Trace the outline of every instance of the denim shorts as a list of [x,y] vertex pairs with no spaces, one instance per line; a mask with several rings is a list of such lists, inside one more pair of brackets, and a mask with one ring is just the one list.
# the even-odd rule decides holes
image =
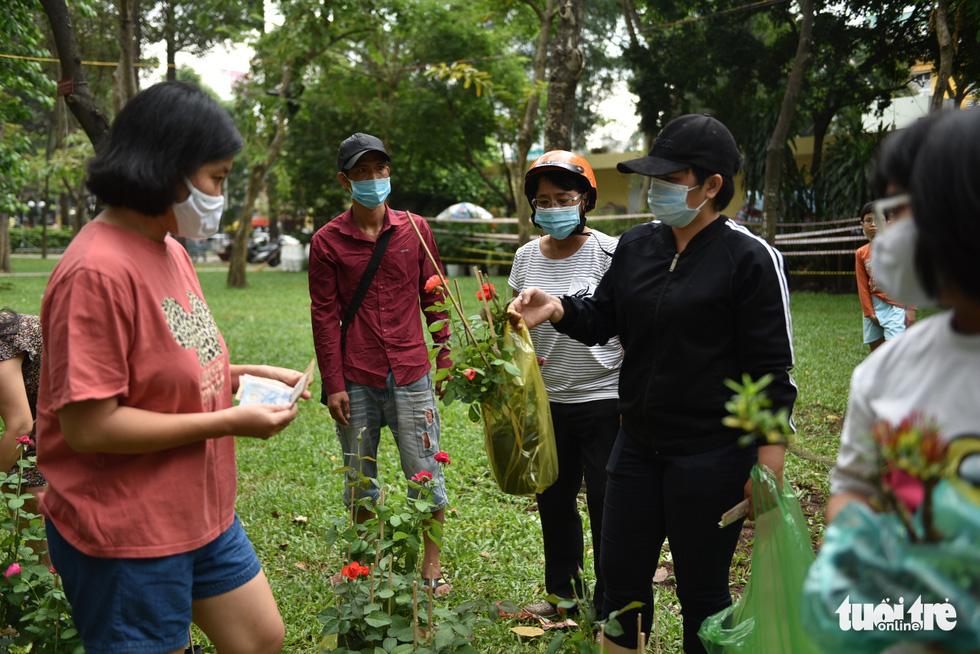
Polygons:
[[261,570],[261,565],[236,515],[233,524],[214,540],[198,549],[175,555],[151,558],[104,558],[88,556],[69,544],[58,532],[51,520],[45,522],[51,559],[61,577],[76,627],[89,654],[156,654],[185,648],[188,642],[188,629],[192,619],[192,601],[213,597],[240,587],[255,577]]
[[893,340],[906,329],[905,318],[906,310],[901,307],[895,306],[872,295],[872,303],[875,314],[878,319],[880,326],[874,324],[869,317],[864,317],[864,343],[868,344],[876,341],[884,337],[886,341]]
[[[431,500],[439,510],[448,504],[442,467],[433,457],[439,451],[440,421],[430,373],[404,386],[398,386],[389,370],[385,388],[378,388],[345,381],[350,404],[349,427],[337,423],[337,432],[342,448],[345,466],[351,468],[345,477],[344,503],[349,507],[356,489],[358,498],[369,498],[373,504],[380,499],[380,491],[377,481],[378,470],[376,461],[382,427],[389,426],[397,446],[402,470],[407,480],[422,471],[430,472],[433,478],[430,484],[433,494]],[[358,469],[368,483],[358,483]],[[409,497],[416,498],[420,492],[410,488]]]

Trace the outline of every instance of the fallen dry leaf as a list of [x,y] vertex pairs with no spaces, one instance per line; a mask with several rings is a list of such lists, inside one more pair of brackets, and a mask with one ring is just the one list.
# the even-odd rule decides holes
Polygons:
[[308,518],[302,515],[298,515],[294,517],[292,521],[295,523],[302,524],[307,524],[308,522]]
[[526,638],[532,638],[544,635],[545,631],[539,627],[527,626],[519,626],[513,627],[510,630],[520,636]]
[[294,567],[305,571],[309,571],[309,567],[308,564],[302,561],[297,561],[299,562],[294,563]]
[[489,559],[493,557],[492,556],[489,552],[483,551],[481,551],[480,554],[481,557]]
[[664,581],[668,578],[668,573],[666,567],[658,567],[654,575],[653,580],[654,583],[660,583]]

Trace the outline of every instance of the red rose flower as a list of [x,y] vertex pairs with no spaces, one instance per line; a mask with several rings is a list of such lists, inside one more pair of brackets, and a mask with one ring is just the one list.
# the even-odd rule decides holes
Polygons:
[[543,358],[538,358],[537,361],[540,367],[546,365],[546,360]]
[[465,377],[469,380],[473,380],[476,374],[475,370],[471,368],[467,368],[463,373]]
[[490,282],[483,284],[482,290],[477,293],[477,298],[481,300],[485,299],[490,300],[496,297],[495,287]]
[[439,292],[441,285],[441,280],[439,274],[435,275],[432,275],[427,281],[424,287],[425,292],[428,293]]
[[32,442],[29,435],[24,435],[16,438],[16,442],[20,444],[28,447],[32,445]]
[[451,462],[447,453],[443,451],[438,451],[434,456],[434,460],[444,465],[450,465]]
[[427,481],[431,481],[433,477],[431,473],[427,471],[423,470],[418,473],[412,477],[412,481],[419,483],[423,483]]

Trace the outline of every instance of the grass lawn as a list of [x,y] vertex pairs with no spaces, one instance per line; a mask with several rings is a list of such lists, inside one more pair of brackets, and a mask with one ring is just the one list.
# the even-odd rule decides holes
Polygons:
[[[334,426],[325,407],[314,400],[303,405],[295,422],[279,436],[267,442],[239,439],[239,514],[264,565],[287,626],[286,652],[315,652],[321,636],[316,614],[331,603],[330,576],[340,568],[341,553],[323,546],[326,518],[343,513],[341,476],[332,472],[341,465]],[[450,502],[443,545],[443,569],[455,588],[449,602],[510,600],[520,605],[544,598],[542,538],[532,498],[501,495],[490,475],[480,426],[469,422],[463,406],[441,407],[443,446],[454,462],[446,471]],[[846,404],[851,371],[868,353],[861,342],[861,312],[856,295],[829,295],[800,292],[792,295],[796,358],[795,378],[800,390],[795,416],[801,447],[834,458]],[[233,362],[269,363],[303,369],[314,355],[309,317],[309,300],[306,273],[287,273],[274,269],[249,274],[250,289],[236,290],[226,288],[226,266],[199,266],[204,295],[227,342]],[[47,277],[43,276],[0,276],[0,306],[37,314]],[[550,636],[527,641],[510,632],[513,621],[499,621],[477,634],[474,644],[481,652],[546,652]],[[821,505],[827,493],[827,467],[789,454],[786,475],[798,485],[804,498]],[[680,652],[680,621],[671,583],[658,590],[658,632],[648,640],[658,639],[663,654]],[[404,489],[392,440],[384,440],[378,462],[384,478],[400,496]],[[14,258],[15,273],[50,271],[55,260]],[[475,279],[459,278],[464,298],[476,291]],[[748,558],[742,555],[732,582],[743,582]],[[818,510],[810,518],[815,535],[822,531],[822,514]],[[507,289],[506,278],[494,278],[497,289]],[[312,389],[315,398],[320,392],[318,379]],[[591,560],[584,567],[591,576]]]

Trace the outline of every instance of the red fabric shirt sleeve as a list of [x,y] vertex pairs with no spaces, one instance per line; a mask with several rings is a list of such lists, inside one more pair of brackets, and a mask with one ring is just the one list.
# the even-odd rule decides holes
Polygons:
[[314,345],[324,394],[329,395],[345,390],[340,343],[341,308],[338,293],[338,271],[336,265],[328,255],[325,234],[322,230],[317,232],[312,240],[308,266],[311,303],[311,315]]

